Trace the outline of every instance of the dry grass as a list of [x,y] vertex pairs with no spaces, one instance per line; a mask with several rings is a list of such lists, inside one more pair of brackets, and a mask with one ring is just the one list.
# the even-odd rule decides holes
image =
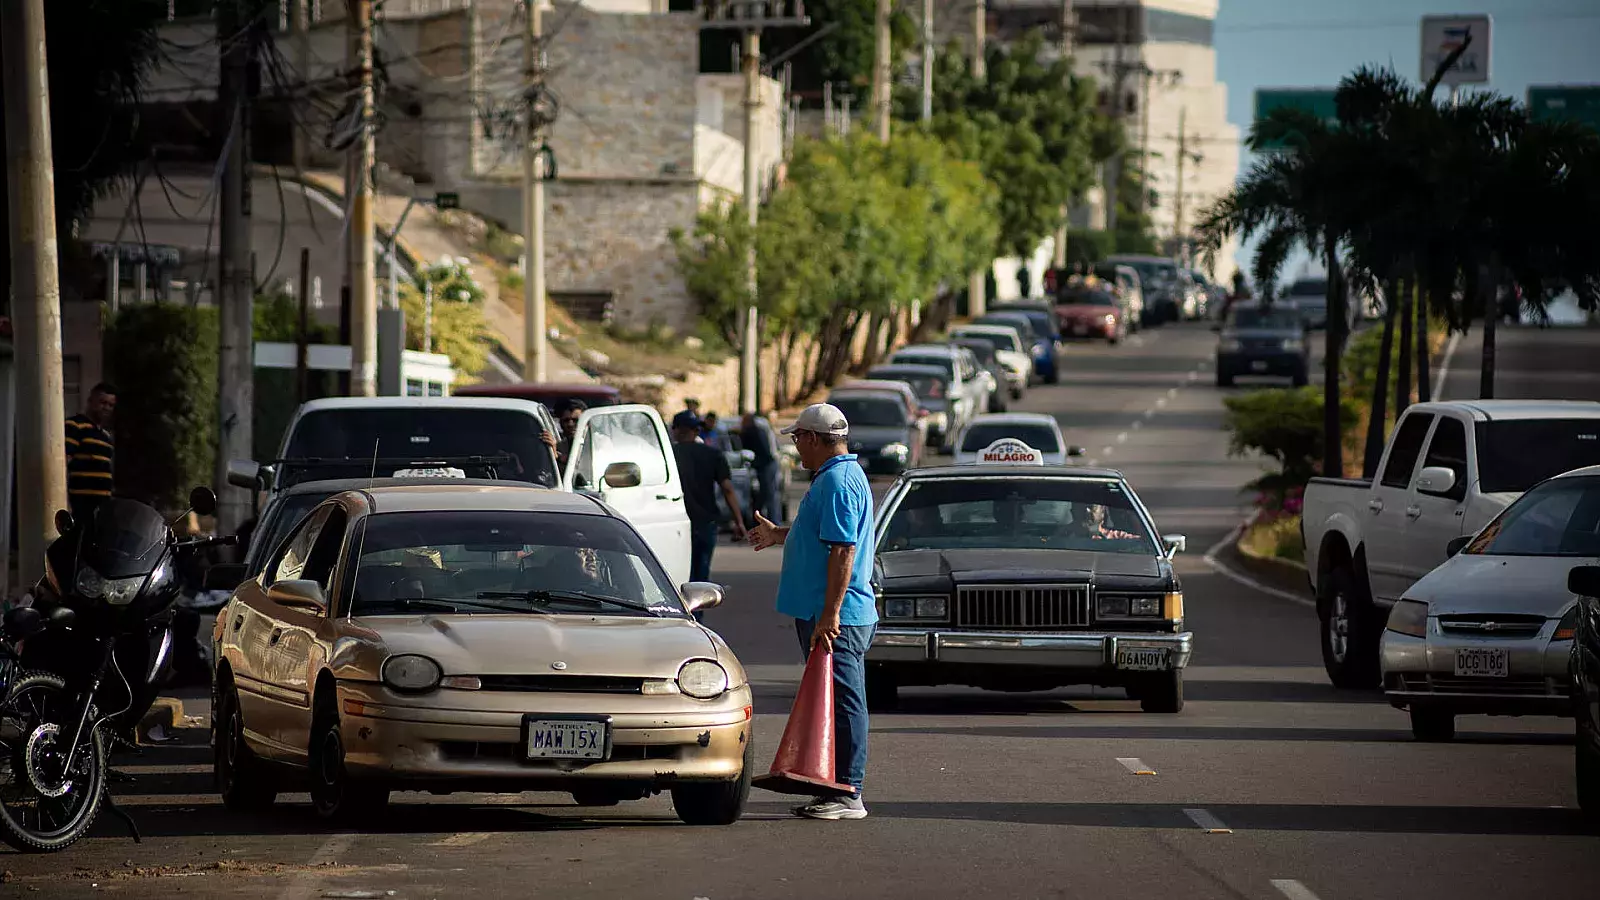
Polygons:
[[1305,549],[1301,533],[1301,516],[1293,515],[1258,521],[1247,528],[1239,541],[1240,550],[1250,555],[1263,558],[1273,558],[1303,563],[1305,558]]

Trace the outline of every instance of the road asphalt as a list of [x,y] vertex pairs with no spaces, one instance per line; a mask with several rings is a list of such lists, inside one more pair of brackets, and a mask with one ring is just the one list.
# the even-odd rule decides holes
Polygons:
[[[299,794],[261,817],[228,814],[212,792],[204,730],[120,764],[137,782],[113,787],[146,834],[134,845],[109,815],[81,844],[53,858],[0,855],[1,897],[393,897],[674,898],[1092,897],[1401,900],[1591,895],[1600,877],[1600,837],[1586,831],[1573,805],[1571,723],[1559,719],[1463,717],[1453,744],[1417,744],[1405,716],[1372,693],[1336,691],[1321,670],[1313,611],[1295,597],[1260,591],[1214,571],[1204,558],[1247,514],[1250,498],[1239,487],[1263,470],[1260,461],[1230,457],[1210,365],[1215,336],[1193,324],[1148,331],[1116,347],[1074,344],[1066,353],[1062,385],[1034,387],[1016,408],[1053,413],[1096,463],[1123,469],[1165,532],[1187,534],[1189,551],[1178,560],[1197,649],[1187,676],[1187,708],[1176,716],[1146,715],[1114,689],[1072,689],[1043,694],[1001,694],[962,689],[906,689],[901,710],[873,717],[866,821],[829,823],[792,818],[789,798],[754,790],[745,820],[729,828],[691,828],[678,823],[665,796],[606,809],[578,808],[565,795],[457,796],[400,795],[379,830],[347,835],[319,828]],[[723,544],[713,566],[730,597],[707,621],[729,639],[756,681],[758,758],[767,766],[801,671],[790,623],[771,610],[779,555]],[[1600,398],[1594,358],[1600,332],[1502,331],[1502,396],[1539,392]],[[1447,396],[1476,396],[1476,344],[1460,340],[1445,378]]]

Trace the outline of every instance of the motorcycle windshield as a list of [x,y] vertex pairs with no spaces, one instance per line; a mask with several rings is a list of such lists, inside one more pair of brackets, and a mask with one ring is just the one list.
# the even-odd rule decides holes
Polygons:
[[111,499],[99,505],[92,514],[90,521],[84,524],[79,551],[79,561],[107,579],[124,578],[147,573],[154,569],[164,553],[168,532],[166,522],[156,510],[138,502],[122,499]]

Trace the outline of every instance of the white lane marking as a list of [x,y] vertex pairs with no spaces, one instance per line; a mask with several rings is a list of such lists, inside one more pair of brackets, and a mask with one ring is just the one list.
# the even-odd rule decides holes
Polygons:
[[1198,370],[1192,371],[1186,375],[1186,381],[1191,382],[1196,381],[1199,376],[1199,372]]
[[[359,835],[353,834],[339,834],[331,837],[320,846],[307,863],[308,868],[322,868],[333,862],[350,849]],[[315,892],[324,872],[314,871],[307,871],[294,876],[286,887],[278,895],[278,900],[309,900]]]
[[1099,464],[1099,460],[1096,458],[1090,458],[1087,462],[1087,466],[1091,468],[1097,467]]
[[1178,390],[1177,388],[1172,388],[1167,391],[1167,395],[1169,398],[1177,396]]
[[1222,821],[1205,809],[1183,809],[1184,814],[1207,834],[1229,834],[1234,833]]
[[1461,332],[1456,332],[1451,334],[1443,353],[1440,365],[1433,384],[1431,398],[1437,401],[1444,399],[1441,392],[1450,370],[1452,359],[1460,340]]
[[1116,437],[1116,442],[1119,444],[1125,443],[1128,438],[1128,432],[1120,432]]
[[1115,448],[1112,446],[1107,446],[1102,449],[1102,456],[1109,456],[1113,454]]
[[1146,409],[1142,414],[1143,419],[1147,420],[1153,417],[1155,410],[1153,409]]
[[1131,428],[1133,430],[1137,430],[1141,428],[1143,423],[1143,419],[1137,420],[1132,423]]
[[1218,559],[1217,554],[1242,533],[1247,523],[1239,525],[1231,532],[1207,550],[1202,560],[1218,574],[1261,593],[1314,609],[1317,605],[1312,599],[1267,585],[1246,574],[1238,572]]
[[1307,888],[1298,880],[1288,879],[1272,879],[1271,884],[1289,900],[1319,900],[1316,894]]
[[449,837],[431,844],[431,846],[442,847],[462,847],[480,843],[492,836],[492,833],[476,833],[465,832],[455,834]]
[[1167,405],[1168,401],[1168,397],[1159,397],[1156,402],[1156,408],[1163,408]]
[[1141,760],[1137,758],[1117,758],[1116,761],[1126,768],[1129,772],[1135,775],[1156,775],[1157,773]]

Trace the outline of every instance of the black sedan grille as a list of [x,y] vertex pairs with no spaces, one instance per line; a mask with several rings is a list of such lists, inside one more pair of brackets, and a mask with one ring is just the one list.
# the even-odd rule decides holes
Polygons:
[[1090,592],[1087,585],[961,585],[956,590],[955,624],[959,627],[1006,629],[1033,629],[1087,627],[1090,623]]

